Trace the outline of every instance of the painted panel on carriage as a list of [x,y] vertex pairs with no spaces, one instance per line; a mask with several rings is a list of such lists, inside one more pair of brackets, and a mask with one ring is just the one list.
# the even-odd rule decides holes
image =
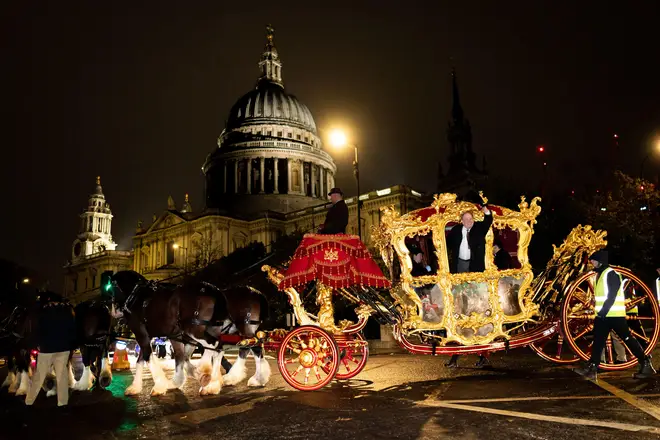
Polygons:
[[519,295],[520,287],[524,280],[523,278],[518,278],[507,276],[499,279],[498,284],[498,293],[500,300],[500,304],[502,308],[504,315],[509,316],[517,315],[522,312],[519,301]]
[[[454,299],[454,313],[466,316],[470,316],[473,313],[483,316],[489,316],[492,312],[489,301],[488,284],[484,282],[476,283],[468,282],[458,284],[453,286],[452,291]],[[476,335],[480,336],[484,336],[492,332],[494,328],[492,324],[487,324],[477,329]],[[475,335],[475,330],[468,328],[457,328],[456,331],[466,337],[470,337]]]
[[433,284],[422,287],[415,288],[415,290],[418,294],[422,302],[423,319],[425,322],[436,323],[441,322],[444,312],[444,306],[442,290],[437,284]]

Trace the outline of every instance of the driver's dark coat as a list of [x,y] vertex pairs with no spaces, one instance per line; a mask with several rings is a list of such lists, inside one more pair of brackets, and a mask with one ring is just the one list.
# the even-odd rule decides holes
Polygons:
[[339,200],[328,210],[323,227],[319,231],[320,234],[334,234],[345,233],[349,218],[348,208],[344,200]]

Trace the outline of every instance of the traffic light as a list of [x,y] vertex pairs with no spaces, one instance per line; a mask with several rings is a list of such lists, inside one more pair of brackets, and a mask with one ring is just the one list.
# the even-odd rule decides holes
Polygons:
[[104,292],[108,292],[111,290],[112,286],[112,281],[113,271],[104,271],[101,276],[101,281],[100,285],[101,285]]

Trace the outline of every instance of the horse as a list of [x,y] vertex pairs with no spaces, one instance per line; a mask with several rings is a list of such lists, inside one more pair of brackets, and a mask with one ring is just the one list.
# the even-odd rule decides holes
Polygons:
[[72,389],[82,391],[89,390],[93,387],[95,378],[97,384],[102,388],[106,388],[112,383],[112,374],[109,361],[109,347],[113,340],[112,329],[112,319],[108,302],[101,299],[94,299],[80,303],[75,306],[77,344],[80,349],[84,368],[83,372],[79,380],[73,385]]
[[[200,382],[200,395],[218,394],[222,388],[223,380],[220,369],[224,355],[222,348],[222,335],[234,334],[245,339],[254,338],[267,310],[265,298],[256,290],[246,286],[237,287],[222,291],[207,283],[194,282],[178,286],[173,284],[149,282],[135,271],[121,271],[113,274],[105,272],[102,276],[102,285],[112,293],[113,303],[112,312],[115,317],[123,316],[129,329],[133,332],[141,349],[133,382],[125,391],[125,395],[136,395],[142,392],[142,374],[145,364],[150,369],[154,380],[152,395],[163,395],[168,389],[181,388],[185,382],[187,373]],[[269,381],[270,369],[260,347],[245,347],[239,359],[227,375],[229,384],[234,384],[245,378],[245,359],[250,350],[254,353],[257,372],[249,384],[263,386]],[[151,339],[155,337],[166,337],[170,339],[175,357],[175,375],[172,381],[167,379],[156,358],[151,359]],[[189,360],[197,343],[205,348],[198,371]]]

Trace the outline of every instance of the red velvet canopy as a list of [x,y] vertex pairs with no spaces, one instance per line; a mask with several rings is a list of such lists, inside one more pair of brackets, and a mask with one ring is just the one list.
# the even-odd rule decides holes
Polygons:
[[303,285],[313,280],[317,280],[326,285],[336,288],[341,288],[356,285],[362,285],[376,287],[390,287],[390,281],[385,277],[367,249],[358,236],[342,234],[327,235],[317,234],[306,234],[298,247],[279,287],[281,289]]

